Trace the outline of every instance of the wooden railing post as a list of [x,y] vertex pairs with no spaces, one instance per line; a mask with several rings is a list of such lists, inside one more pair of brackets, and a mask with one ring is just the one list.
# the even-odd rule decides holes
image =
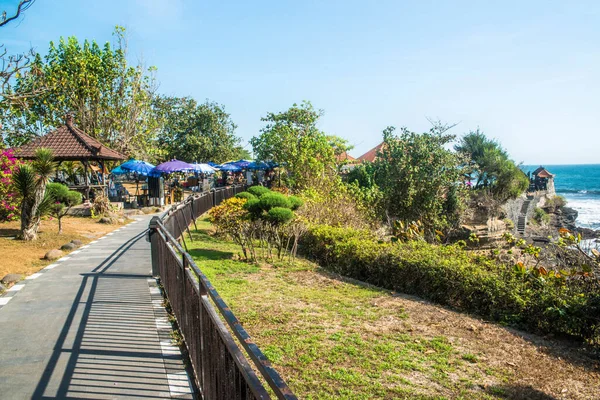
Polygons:
[[160,262],[158,240],[159,239],[157,234],[158,224],[160,220],[159,216],[155,216],[150,220],[149,226],[148,239],[151,245],[151,258],[152,272],[152,276],[156,277],[160,275],[159,262]]

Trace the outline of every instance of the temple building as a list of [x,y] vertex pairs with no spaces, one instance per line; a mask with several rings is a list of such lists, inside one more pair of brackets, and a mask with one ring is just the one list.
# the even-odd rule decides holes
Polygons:
[[554,178],[555,175],[551,173],[546,169],[542,165],[529,175],[530,183],[529,191],[546,191],[549,195],[555,195]]

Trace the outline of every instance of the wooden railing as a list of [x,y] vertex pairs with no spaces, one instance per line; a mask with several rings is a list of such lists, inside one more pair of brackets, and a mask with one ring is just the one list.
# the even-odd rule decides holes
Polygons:
[[[155,217],[150,221],[149,232],[151,246],[153,275],[160,279],[186,345],[197,386],[203,399],[271,399],[269,391],[262,382],[267,384],[273,394],[280,399],[297,399],[263,353],[253,341],[213,286],[178,240],[189,230],[189,226],[200,216],[223,201],[244,190],[243,186],[223,188],[189,197],[182,203],[173,207],[160,217]],[[247,361],[252,360],[253,366]]]

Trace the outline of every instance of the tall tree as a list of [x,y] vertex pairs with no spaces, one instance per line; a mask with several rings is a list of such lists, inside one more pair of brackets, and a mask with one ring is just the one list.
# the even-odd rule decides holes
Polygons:
[[462,162],[459,156],[445,147],[454,139],[453,135],[446,134],[444,127],[434,127],[429,132],[419,134],[403,128],[400,135],[395,135],[395,127],[388,127],[383,132],[384,143],[374,164],[375,181],[382,191],[384,206],[390,218],[409,222],[414,221],[421,221],[432,238],[434,230],[450,228],[458,224],[464,198],[460,183],[463,176]]
[[317,128],[317,122],[323,114],[322,110],[315,110],[309,101],[299,105],[295,104],[286,111],[277,113],[269,113],[261,120],[266,122],[266,126],[261,130],[260,136],[251,139],[255,157],[261,160],[272,160],[285,165],[289,174],[290,182],[295,189],[303,189],[323,185],[327,186],[336,179],[336,166],[335,153],[329,137]]
[[527,177],[509,157],[508,153],[501,146],[497,141],[487,138],[484,133],[478,129],[463,136],[458,144],[455,145],[455,150],[464,156],[467,161],[469,172],[475,180],[475,189],[485,189],[501,202],[519,195],[527,189],[529,183]]
[[190,97],[178,97],[160,96],[155,99],[154,108],[159,120],[161,128],[158,137],[158,143],[163,158],[175,158],[188,161],[206,162],[211,161],[219,163],[232,159],[240,154],[239,138],[235,134],[236,126],[223,106],[213,102],[198,103]]
[[24,93],[31,93],[36,86],[48,88],[44,92],[11,107],[3,120],[5,140],[9,145],[13,146],[62,125],[66,112],[73,112],[75,122],[80,128],[109,146],[127,154],[135,156],[145,156],[152,152],[152,142],[157,129],[152,108],[154,92],[153,68],[146,70],[140,65],[134,67],[127,64],[127,48],[124,28],[115,27],[115,48],[108,43],[102,46],[95,42],[85,40],[82,44],[76,37],[61,38],[57,44],[51,41],[47,56],[36,55],[30,69],[37,72],[17,77],[16,82],[9,92],[14,96]]

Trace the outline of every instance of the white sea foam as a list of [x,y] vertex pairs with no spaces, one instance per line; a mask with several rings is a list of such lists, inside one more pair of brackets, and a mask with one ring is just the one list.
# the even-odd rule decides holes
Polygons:
[[600,229],[600,199],[579,198],[567,197],[568,202],[567,206],[572,208],[579,212],[576,222],[577,226],[594,229]]

